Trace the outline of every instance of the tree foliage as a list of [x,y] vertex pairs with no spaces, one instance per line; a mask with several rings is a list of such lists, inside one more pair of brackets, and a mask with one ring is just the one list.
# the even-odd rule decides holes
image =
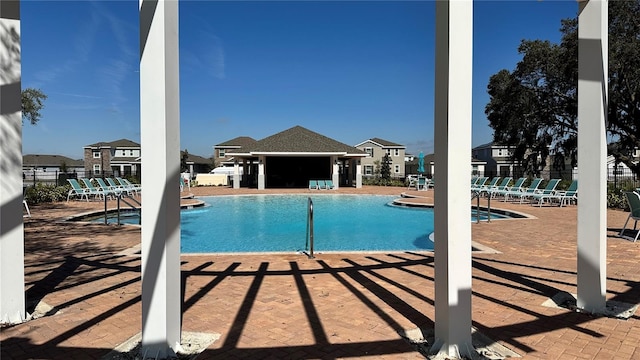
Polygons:
[[390,181],[391,177],[391,160],[389,156],[389,154],[385,154],[382,160],[381,166],[380,169],[380,175],[383,181],[387,182]]
[[43,93],[40,89],[30,88],[22,90],[21,95],[22,117],[27,120],[33,125],[37,124],[41,117],[40,111],[44,108],[44,102],[47,98],[47,95]]
[[187,149],[183,150],[185,151],[181,151],[180,164],[180,170],[181,172],[185,172],[189,171],[189,167],[187,163],[187,162],[189,158],[189,154]]
[[[522,57],[513,71],[504,69],[491,76],[487,88],[491,99],[484,110],[494,133],[494,142],[514,148],[513,159],[534,175],[544,167],[548,155],[553,155],[555,169],[564,168],[565,159],[569,159],[572,166],[577,166],[577,125],[578,42],[577,19],[563,19],[560,28],[562,36],[559,45],[546,40],[522,40],[518,50]],[[629,166],[633,149],[640,146],[639,122],[640,118],[640,16],[640,0],[628,1],[609,1],[609,109],[607,129],[609,136],[617,144],[618,158]]]

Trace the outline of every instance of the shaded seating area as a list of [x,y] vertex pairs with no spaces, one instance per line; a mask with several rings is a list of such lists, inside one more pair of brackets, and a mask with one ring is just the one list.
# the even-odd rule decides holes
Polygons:
[[312,190],[328,190],[335,189],[335,186],[332,180],[309,180],[309,189]]

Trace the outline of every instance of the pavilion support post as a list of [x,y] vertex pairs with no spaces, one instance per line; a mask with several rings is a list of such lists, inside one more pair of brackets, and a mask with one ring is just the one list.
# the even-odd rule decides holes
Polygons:
[[450,358],[472,357],[476,355],[471,338],[471,284],[471,223],[469,219],[469,207],[470,179],[469,162],[471,158],[472,74],[473,2],[461,0],[436,1],[435,124],[434,163],[438,170],[438,185],[434,191],[435,279],[435,342],[431,349],[431,353]]
[[356,188],[362,188],[362,165],[360,164],[360,160],[358,160],[356,166],[356,172],[355,176],[356,184]]
[[577,291],[577,307],[592,313],[603,313],[606,309],[606,229],[607,223],[606,212],[607,208],[606,197],[606,135],[608,60],[608,14],[607,1],[597,0],[579,2],[579,22],[578,35],[579,39],[578,117],[578,170],[580,185],[580,200],[578,204],[578,218]]
[[178,0],[140,0],[140,99],[142,166],[142,187],[144,191],[144,204],[142,208],[142,352],[149,358],[166,358],[174,355],[180,345],[181,337],[180,219],[179,181],[180,171],[179,76],[178,17]]
[[334,187],[334,189],[338,189],[339,185],[339,164],[335,163],[332,166],[332,180]]
[[3,61],[3,68],[0,74],[0,262],[0,323],[12,324],[24,321],[26,317],[24,274],[24,227],[23,220],[22,138],[21,90],[20,23],[20,2],[0,0],[0,35],[4,41],[0,45],[0,57]]
[[240,181],[239,164],[236,160],[234,164],[233,184],[233,188],[235,189],[239,189],[240,187]]
[[259,160],[258,169],[258,190],[264,190],[265,188],[265,171],[264,164],[262,159]]

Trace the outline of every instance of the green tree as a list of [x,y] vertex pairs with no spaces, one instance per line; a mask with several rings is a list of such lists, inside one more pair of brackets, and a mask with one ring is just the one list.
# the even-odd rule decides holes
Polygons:
[[385,184],[389,183],[391,179],[391,160],[389,156],[389,154],[385,154],[382,160],[382,162],[380,170],[380,175],[382,179]]
[[68,167],[66,161],[62,160],[60,163],[60,170],[61,172],[66,174],[68,170]]
[[43,93],[40,89],[30,88],[22,90],[21,94],[22,112],[22,118],[27,120],[33,125],[37,124],[41,117],[40,111],[44,108],[44,102],[47,98],[47,95]]
[[188,150],[186,149],[183,151],[181,151],[180,166],[180,171],[183,172],[187,172],[189,169],[189,167],[187,163],[189,156]]
[[[577,103],[578,55],[577,19],[563,19],[560,28],[562,35],[560,43],[556,44],[546,40],[522,40],[518,50],[522,57],[513,71],[504,69],[491,76],[487,87],[490,99],[484,111],[494,132],[494,142],[514,147],[513,159],[530,172],[536,174],[545,164],[547,155],[554,155],[554,168],[558,169],[564,167],[564,158],[571,159],[572,166],[577,165]],[[637,171],[639,167],[630,162],[633,149],[640,146],[640,23],[640,0],[628,1],[609,1],[609,109],[607,131],[617,146],[611,148],[618,150],[617,158]]]

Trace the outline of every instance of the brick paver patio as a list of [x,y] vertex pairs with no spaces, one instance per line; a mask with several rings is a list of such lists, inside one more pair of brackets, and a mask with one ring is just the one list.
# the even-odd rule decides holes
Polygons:
[[[314,260],[298,254],[182,256],[183,284],[183,331],[217,333],[221,335],[198,359],[270,358],[312,359],[359,358],[392,359],[419,359],[425,357],[398,334],[403,331],[416,328],[432,328],[434,316],[433,253],[398,253],[318,254]],[[499,221],[472,225],[474,241],[499,251],[495,254],[473,253],[473,325],[486,336],[520,354],[525,359],[639,359],[640,322],[635,314],[628,320],[601,317],[542,306],[543,301],[562,291],[576,294],[577,207],[537,207],[493,201],[492,206],[533,214],[534,219]],[[41,301],[53,307],[47,316],[1,329],[1,359],[98,359],[141,331],[140,256],[120,253],[140,244],[140,231],[137,227],[58,222],[63,216],[103,207],[100,202],[73,202],[31,207],[33,217],[25,220],[25,273],[27,300],[30,304]],[[639,244],[615,237],[629,213],[610,210],[608,214],[608,232],[607,299],[636,304],[640,295]],[[361,189],[341,189],[337,192],[399,194],[417,191],[398,188],[365,187]],[[195,195],[253,193],[259,191],[209,187],[191,189]],[[432,197],[432,191],[418,193]],[[302,189],[293,192],[315,193]]]

